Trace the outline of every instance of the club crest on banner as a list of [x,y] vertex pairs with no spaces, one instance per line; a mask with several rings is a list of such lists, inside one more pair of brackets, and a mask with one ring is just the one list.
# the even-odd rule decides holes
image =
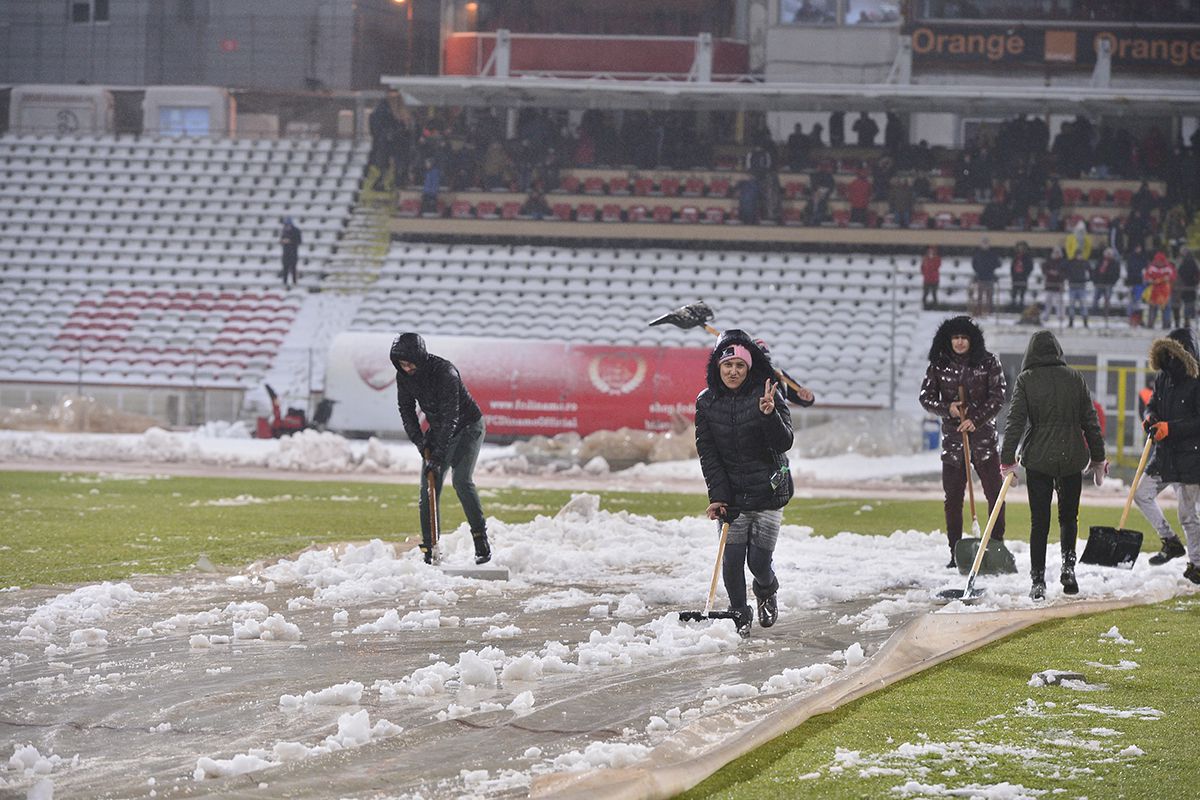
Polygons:
[[587,370],[589,378],[593,386],[602,393],[610,395],[625,395],[631,393],[641,385],[645,377],[647,369],[645,360],[640,356],[622,353],[610,355],[606,354],[594,356],[589,362]]

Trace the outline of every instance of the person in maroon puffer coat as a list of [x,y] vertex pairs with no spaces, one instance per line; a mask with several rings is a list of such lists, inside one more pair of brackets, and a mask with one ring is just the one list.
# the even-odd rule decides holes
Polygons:
[[[982,331],[970,317],[959,316],[945,320],[937,330],[929,354],[929,364],[919,397],[922,408],[942,419],[942,479],[945,496],[944,508],[950,556],[948,568],[956,567],[955,548],[962,535],[964,494],[966,482],[962,432],[969,433],[972,464],[981,481],[990,507],[995,504],[1001,485],[995,418],[1005,398],[1006,381],[998,358],[987,350]],[[1002,508],[990,538],[1003,541],[1005,529],[1004,512]],[[960,386],[965,390],[966,404],[960,402]]]

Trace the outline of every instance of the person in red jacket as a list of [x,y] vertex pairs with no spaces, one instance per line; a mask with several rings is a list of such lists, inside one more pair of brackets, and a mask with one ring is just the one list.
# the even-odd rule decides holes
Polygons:
[[1168,259],[1164,252],[1158,251],[1143,273],[1146,287],[1143,294],[1148,306],[1147,327],[1154,327],[1159,311],[1163,313],[1163,330],[1169,330],[1172,326],[1172,317],[1171,298],[1173,286],[1177,275],[1175,267]]
[[921,263],[921,271],[923,282],[923,293],[922,298],[923,308],[927,310],[937,308],[938,304],[937,294],[940,281],[940,275],[941,261],[939,249],[936,245],[931,245],[927,250]]
[[868,225],[868,211],[872,192],[872,188],[863,170],[859,170],[856,178],[847,186],[846,193],[851,207],[850,222]]

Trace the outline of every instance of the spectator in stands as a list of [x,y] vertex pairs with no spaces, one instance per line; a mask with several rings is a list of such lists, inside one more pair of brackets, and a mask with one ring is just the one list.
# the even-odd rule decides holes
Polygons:
[[898,115],[893,112],[887,112],[885,118],[884,143],[885,150],[894,156],[898,154],[907,142],[907,132],[904,124]]
[[1062,565],[1060,578],[1064,594],[1078,593],[1075,571],[1079,499],[1084,469],[1090,469],[1099,484],[1107,470],[1104,444],[1088,388],[1081,374],[1066,365],[1061,347],[1051,331],[1041,329],[1030,338],[1011,402],[1000,452],[1002,475],[1016,477],[1018,444],[1022,446],[1021,463],[1025,466],[1030,510],[1030,555],[1031,599],[1045,599],[1045,564],[1052,495],[1057,492]]
[[1118,259],[1122,258],[1128,251],[1128,244],[1124,222],[1121,217],[1115,217],[1110,220],[1107,235],[1107,246],[1113,249],[1117,255]]
[[1147,327],[1154,327],[1161,311],[1164,331],[1172,328],[1172,318],[1170,301],[1173,287],[1177,277],[1176,268],[1168,259],[1164,252],[1158,251],[1143,273],[1145,286],[1143,296],[1148,306]]
[[767,356],[743,330],[725,330],[708,360],[705,389],[696,399],[696,444],[708,493],[707,517],[730,523],[721,571],[738,632],[748,637],[754,614],[746,602],[745,565],[751,570],[760,626],[771,627],[778,617],[775,598],[779,585],[771,563],[782,517],[782,510],[794,492],[786,454],[794,442],[790,412],[776,384]]
[[929,310],[938,308],[938,291],[940,280],[941,259],[938,247],[930,244],[921,262],[921,271],[923,283],[923,290],[922,301],[924,309]]
[[823,132],[823,126],[819,123],[815,123],[808,136],[810,150],[817,148],[824,147]]
[[422,214],[435,214],[439,213],[438,204],[441,182],[441,170],[436,159],[432,158],[425,158],[425,170],[422,188]]
[[[1200,364],[1197,360],[1197,347],[1194,332],[1186,327],[1171,331],[1168,336],[1155,340],[1151,346],[1149,360],[1151,368],[1158,371],[1143,426],[1155,442],[1155,466],[1162,481],[1174,484],[1179,501],[1179,518],[1187,540],[1188,564],[1183,575],[1194,583],[1200,583]],[[1162,552],[1164,564],[1171,556],[1170,552]]]
[[867,225],[869,221],[869,207],[872,195],[872,188],[870,183],[867,179],[865,170],[859,169],[855,178],[846,188],[846,195],[850,205],[850,223],[855,224]]
[[1044,321],[1055,319],[1061,324],[1064,317],[1065,306],[1064,299],[1064,290],[1066,275],[1066,265],[1062,249],[1056,246],[1049,257],[1042,262],[1044,301]]
[[482,167],[482,179],[483,187],[488,190],[508,190],[514,185],[514,165],[503,142],[499,140],[494,140],[487,146]]
[[983,237],[980,241],[980,245],[975,251],[972,257],[972,267],[974,274],[974,299],[971,304],[973,309],[972,316],[983,316],[991,313],[993,309],[996,280],[996,275],[1001,265],[998,252],[991,248],[988,237]]
[[[428,353],[423,339],[418,333],[408,332],[396,337],[391,346],[390,359],[396,369],[398,407],[407,436],[421,454],[423,462],[421,490],[419,504],[422,535],[421,549],[426,563],[433,563],[436,554],[433,547],[428,476],[433,477],[435,497],[440,497],[446,470],[453,470],[452,482],[471,530],[477,565],[490,561],[491,551],[486,529],[486,520],[473,478],[474,468],[485,437],[485,427],[481,412],[452,362]],[[418,414],[418,407],[428,426],[423,431]]]
[[1051,231],[1061,230],[1061,220],[1062,210],[1065,204],[1064,195],[1058,177],[1052,177],[1045,193],[1045,203],[1048,215],[1048,226]]
[[522,205],[519,213],[534,220],[541,220],[552,215],[552,211],[541,189],[536,186],[530,189],[526,200]]
[[[391,91],[379,101],[369,117],[368,124],[371,137],[371,147],[368,158],[368,169],[363,190],[370,191],[378,187],[384,191],[392,191],[398,179],[403,184],[407,166],[407,152],[412,143],[406,126],[395,113],[395,108],[400,102],[397,92]],[[403,165],[397,156],[405,155]]]
[[1150,189],[1147,181],[1143,180],[1138,189],[1131,198],[1131,211],[1139,215],[1144,218],[1149,218],[1155,209],[1156,205],[1156,200],[1153,193]]
[[1066,265],[1068,288],[1068,327],[1073,327],[1076,313],[1081,314],[1083,327],[1088,328],[1088,305],[1086,301],[1087,285],[1091,277],[1090,262],[1083,258],[1068,258]]
[[809,136],[805,134],[801,123],[796,123],[793,132],[789,135],[786,145],[788,157],[788,167],[793,172],[802,172],[807,166],[809,152],[812,146]]
[[1133,245],[1126,263],[1126,274],[1125,283],[1129,290],[1129,302],[1127,311],[1131,327],[1137,328],[1143,324],[1143,295],[1145,288],[1144,272],[1149,263],[1149,259],[1143,245],[1139,242]]
[[1064,237],[1063,246],[1065,255],[1068,260],[1086,260],[1090,259],[1093,243],[1088,233],[1086,223],[1081,219],[1076,222],[1073,229]]
[[845,143],[845,127],[844,122],[845,116],[845,112],[841,111],[835,111],[830,114],[829,123],[829,129],[830,147],[835,148],[843,147]]
[[[738,218],[741,223],[749,225],[759,223],[760,197],[760,183],[752,178],[744,178],[737,183],[735,190],[738,206]],[[815,202],[811,205],[815,207]]]
[[902,228],[908,228],[911,223],[915,202],[915,198],[912,185],[906,177],[896,177],[892,179],[889,189],[888,203],[897,225]]
[[1120,260],[1116,250],[1111,247],[1107,247],[1092,271],[1092,279],[1094,286],[1093,311],[1098,314],[1102,314],[1107,322],[1111,307],[1111,299],[1114,288],[1120,276],[1121,270]]
[[1030,277],[1033,271],[1033,258],[1027,243],[1019,240],[1016,244],[1010,268],[1010,272],[1012,292],[1012,310],[1018,312],[1024,310],[1026,303],[1026,293]]
[[875,146],[875,138],[879,132],[879,126],[870,116],[867,112],[863,111],[857,120],[853,123],[852,128],[857,137],[857,147],[868,148]]
[[1183,326],[1191,328],[1195,317],[1197,289],[1200,284],[1200,266],[1190,249],[1186,246],[1181,246],[1179,263],[1177,267],[1178,283],[1180,289],[1183,317]]
[[302,243],[302,237],[301,232],[290,217],[283,217],[282,226],[279,233],[279,242],[281,246],[281,254],[282,266],[281,275],[285,288],[290,276],[292,285],[298,285],[298,276],[297,272],[299,247]]
[[[990,505],[994,505],[1001,487],[1000,466],[997,450],[997,434],[994,419],[1004,402],[1006,383],[999,359],[987,350],[982,330],[969,316],[958,316],[944,321],[937,330],[929,354],[929,363],[918,399],[924,409],[942,419],[942,482],[945,494],[944,510],[950,555],[948,568],[956,567],[955,548],[962,536],[964,491],[966,487],[964,433],[969,437],[972,464],[979,477]],[[1001,509],[991,537],[1002,542],[1005,530],[1004,513]]]
[[1166,216],[1163,227],[1163,235],[1170,254],[1178,256],[1179,249],[1187,240],[1187,220],[1183,207],[1178,205],[1170,209]]

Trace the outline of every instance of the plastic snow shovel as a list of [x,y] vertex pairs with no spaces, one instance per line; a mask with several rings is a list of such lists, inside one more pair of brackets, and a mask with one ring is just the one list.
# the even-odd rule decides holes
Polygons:
[[1127,569],[1132,569],[1141,549],[1144,535],[1139,531],[1124,528],[1134,497],[1148,460],[1153,441],[1152,435],[1148,435],[1129,492],[1118,526],[1114,528],[1106,526],[1091,526],[1086,546],[1079,560],[1083,563]]
[[[965,475],[969,498],[972,523],[971,531],[974,537],[980,537],[980,528],[977,516],[972,473],[969,433],[965,429],[962,433],[965,468]],[[959,390],[960,412],[960,420],[965,419],[966,407],[965,387],[960,385]]]
[[679,611],[679,621],[701,621],[707,619],[735,619],[736,615],[731,611],[712,611],[711,609],[715,596],[718,578],[720,573],[729,526],[729,521],[722,521],[717,557],[713,572],[710,589],[704,611]]
[[1010,473],[1004,480],[999,494],[990,514],[980,542],[972,568],[969,574],[966,588],[962,590],[951,589],[942,591],[937,594],[938,599],[948,602],[956,599],[969,604],[984,594],[984,589],[975,589],[974,584],[980,569],[991,533],[997,521],[1008,491],[1014,480],[1015,475]]

